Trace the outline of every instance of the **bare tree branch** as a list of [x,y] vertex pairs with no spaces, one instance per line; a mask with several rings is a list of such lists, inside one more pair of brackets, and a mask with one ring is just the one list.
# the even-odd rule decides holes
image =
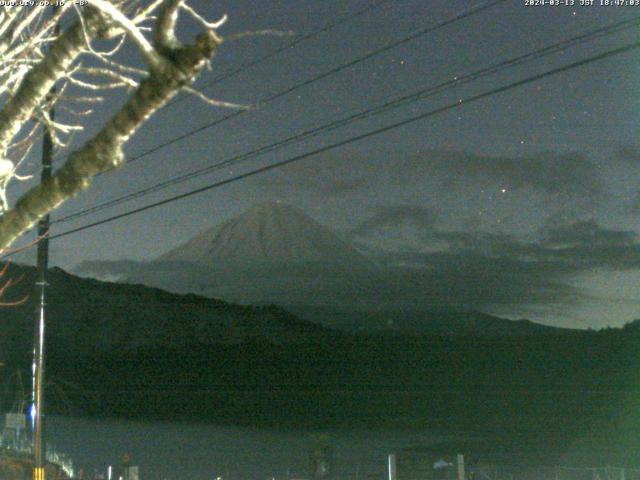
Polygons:
[[[217,22],[210,22],[181,0],[146,0],[147,6],[139,6],[142,0],[88,0],[89,5],[83,9],[70,2],[45,20],[47,9],[0,11],[0,97],[5,99],[0,112],[0,252],[6,251],[15,239],[63,202],[89,187],[94,176],[120,166],[124,162],[123,147],[146,120],[182,89],[212,105],[228,108],[247,108],[242,106],[209,98],[189,86],[210,61],[222,40],[215,31],[227,20],[226,14]],[[67,161],[50,178],[33,187],[11,207],[7,199],[7,187],[12,180],[25,180],[30,177],[18,175],[17,169],[26,157],[33,138],[44,130],[49,131],[56,147],[63,148],[73,140],[74,133],[81,130],[92,109],[76,110],[73,105],[99,103],[104,99],[103,90],[125,87],[129,96],[116,114],[102,126],[98,134],[67,156]],[[192,45],[182,45],[174,30],[180,13],[191,16],[205,30]],[[137,65],[127,65],[117,55],[125,41],[135,44],[143,54],[147,64],[144,69]],[[60,33],[55,26],[68,11],[79,16]],[[59,106],[63,116],[54,118],[47,113],[53,105]],[[103,39],[108,45],[94,45],[97,39]],[[97,62],[83,63],[84,58],[94,58]],[[54,84],[58,91],[52,93]]]
[[91,4],[113,20],[116,24],[124,30],[127,34],[137,45],[145,57],[151,67],[157,67],[161,59],[151,44],[147,40],[137,26],[130,20],[117,8],[111,2],[104,0],[88,0]]
[[[48,180],[33,188],[18,201],[13,208],[0,216],[0,250],[6,248],[22,233],[30,228],[42,217],[68,199],[90,186],[92,177],[117,167],[124,161],[122,147],[142,124],[181,89],[192,82],[198,74],[211,59],[222,40],[212,29],[198,36],[194,45],[180,46],[173,31],[180,0],[168,0],[161,8],[154,36],[154,45],[164,60],[151,68],[148,75],[121,109],[103,128],[97,135],[69,157],[68,161]],[[56,65],[44,70],[50,76],[54,70],[60,75],[67,71]],[[30,108],[30,103],[13,116],[24,118],[22,111]],[[43,78],[39,84],[48,84]],[[64,57],[68,69],[69,59]],[[9,135],[0,135],[1,140]],[[57,51],[56,56],[62,55]]]
[[[49,51],[43,60],[29,71],[25,76],[18,90],[0,112],[0,152],[5,152],[9,144],[25,122],[27,122],[46,97],[57,80],[64,77],[74,61],[83,51],[85,33],[80,23],[76,23],[53,42]],[[88,15],[87,22],[87,34],[95,34],[100,25],[97,15]]]

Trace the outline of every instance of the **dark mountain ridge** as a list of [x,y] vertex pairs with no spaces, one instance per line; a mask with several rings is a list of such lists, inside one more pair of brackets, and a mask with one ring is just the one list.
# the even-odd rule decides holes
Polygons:
[[[135,349],[142,346],[165,346],[197,342],[208,344],[237,343],[249,338],[257,338],[273,343],[304,342],[325,336],[355,334],[367,338],[377,338],[376,333],[394,333],[408,338],[418,336],[445,337],[496,338],[574,335],[578,338],[598,332],[548,326],[525,320],[509,320],[475,311],[459,311],[452,309],[414,310],[410,309],[382,310],[345,309],[326,306],[291,305],[284,308],[273,305],[238,305],[194,294],[177,294],[140,284],[118,283],[78,277],[56,267],[49,272],[49,316],[52,320],[51,336],[82,349],[82,340],[97,348],[92,339],[127,349]],[[21,280],[4,295],[8,301],[30,296],[30,301],[18,306],[3,308],[2,317],[6,328],[26,327],[29,331],[35,306],[33,291],[35,268],[12,264],[7,275]],[[620,328],[606,328],[603,332],[628,333],[640,332],[640,320],[635,320]],[[204,329],[205,322],[221,330]],[[82,338],[78,329],[85,329],[88,335]],[[119,341],[104,339],[111,336],[118,337]],[[345,326],[343,334],[336,331],[341,326]]]
[[[255,307],[236,305],[191,294],[179,295],[142,285],[118,284],[77,277],[55,267],[49,271],[48,310],[48,337],[50,342],[67,351],[81,353],[134,351],[140,348],[152,347],[156,348],[175,347],[198,343],[206,345],[240,343],[248,339],[257,339],[275,344],[306,341],[309,336],[320,338],[331,334],[330,330],[298,318],[281,308],[272,305]],[[33,332],[33,315],[36,308],[33,287],[35,280],[35,268],[11,265],[8,276],[22,280],[6,294],[12,299],[31,297],[24,305],[2,309],[3,328],[7,335],[3,335],[1,353],[5,357],[19,355],[20,350],[28,352]]]
[[[517,334],[483,335],[468,329],[468,324],[456,335],[453,328],[436,334],[367,333],[339,332],[301,319],[278,307],[244,307],[193,295],[178,295],[139,285],[125,285],[82,279],[55,268],[51,271],[48,325],[48,379],[78,386],[61,401],[51,397],[50,412],[65,412],[70,400],[78,414],[209,421],[221,423],[322,428],[364,426],[441,429],[451,432],[513,433],[560,437],[587,433],[592,428],[622,424],[631,429],[640,397],[637,367],[640,362],[640,333],[631,328],[596,331],[546,330],[544,334],[521,335],[520,322],[495,319],[516,328]],[[16,367],[29,371],[35,296],[25,306],[3,309],[0,351],[7,366],[0,371],[7,383]],[[8,275],[24,278],[9,294],[18,299],[33,287],[34,269],[12,266]]]
[[286,306],[303,318],[349,332],[380,332],[416,334],[501,335],[503,331],[524,336],[553,332],[552,328],[525,321],[515,323],[478,312],[493,304],[504,305],[512,301],[508,290],[492,283],[492,278],[483,276],[486,272],[479,266],[468,279],[457,278],[455,263],[449,265],[445,255],[437,261],[448,265],[444,270],[428,263],[408,265],[400,253],[381,255],[371,250],[363,251],[329,228],[320,224],[298,209],[281,203],[272,202],[254,207],[239,215],[207,229],[181,245],[151,261],[113,261],[85,262],[74,269],[79,275],[107,280],[143,284],[182,294],[192,293],[246,305],[271,304]]
[[580,330],[555,327],[536,323],[526,319],[510,320],[472,310],[436,309],[383,309],[373,310],[324,306],[285,305],[286,310],[298,316],[322,325],[347,332],[362,333],[380,333],[402,335],[433,335],[486,338],[507,336],[511,337],[526,336],[567,334]]

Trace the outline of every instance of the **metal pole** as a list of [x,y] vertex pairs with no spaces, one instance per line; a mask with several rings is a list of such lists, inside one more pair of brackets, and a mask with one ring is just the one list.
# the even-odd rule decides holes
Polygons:
[[396,455],[394,454],[389,454],[388,459],[388,480],[397,480],[397,470]]
[[[39,295],[39,307],[36,321],[35,338],[35,356],[34,360],[35,368],[35,389],[34,402],[35,406],[33,451],[34,457],[34,480],[45,480],[46,446],[44,436],[45,371],[45,325],[46,303],[47,272],[49,251],[48,233],[50,226],[50,218],[47,214],[38,224],[38,236],[39,240],[37,250],[37,273],[38,279],[36,283]],[[48,180],[51,176],[52,170],[53,142],[49,132],[45,131],[42,147],[42,160],[41,183]],[[50,114],[52,121],[54,118],[54,112],[52,108]]]
[[[44,414],[45,394],[45,328],[47,273],[49,257],[49,239],[50,217],[47,213],[38,223],[37,235],[39,240],[37,248],[37,280],[36,284],[39,298],[39,306],[36,318],[35,333],[34,356],[34,414],[33,423],[34,427],[33,442],[34,467],[33,480],[46,480],[46,451]],[[44,183],[50,179],[52,174],[52,162],[54,150],[53,140],[49,130],[45,128],[42,145],[41,170],[40,182]],[[55,118],[55,112],[52,106],[48,112],[52,122]],[[55,28],[55,35],[59,34],[59,23]],[[55,85],[50,92],[49,99],[55,92]],[[53,14],[55,15],[57,8],[54,7]]]

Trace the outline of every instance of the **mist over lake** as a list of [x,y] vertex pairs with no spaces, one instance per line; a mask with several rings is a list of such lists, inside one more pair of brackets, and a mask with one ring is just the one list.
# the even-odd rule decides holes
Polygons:
[[[294,430],[252,429],[188,423],[127,421],[123,420],[98,420],[56,416],[48,419],[49,437],[57,449],[72,456],[76,473],[81,468],[91,475],[95,469],[106,472],[108,465],[120,466],[123,453],[130,454],[132,465],[140,465],[140,479],[195,480],[214,479],[218,477],[235,480],[303,478],[309,477],[309,457],[315,434],[327,434],[334,449],[335,477],[382,478],[386,475],[387,454],[407,446],[426,446],[451,437],[428,431],[405,432],[398,430]],[[198,408],[186,404],[184,408]]]

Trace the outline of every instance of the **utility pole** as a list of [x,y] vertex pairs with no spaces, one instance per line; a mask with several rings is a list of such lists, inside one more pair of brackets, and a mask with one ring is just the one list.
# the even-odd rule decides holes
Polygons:
[[[48,214],[39,221],[37,231],[38,238],[37,251],[37,280],[36,284],[39,302],[35,323],[34,349],[33,416],[33,453],[34,459],[33,480],[46,480],[46,445],[44,431],[45,375],[45,331],[47,274],[49,255],[49,240],[50,218]],[[51,179],[54,148],[52,134],[45,126],[42,145],[41,168],[41,184]],[[51,120],[56,119],[53,105],[48,112]],[[59,23],[55,25],[54,34],[59,35]],[[50,90],[49,99],[54,95],[55,91],[55,86]],[[53,15],[56,15],[57,7],[53,7]]]
[[[37,248],[37,279],[36,283],[39,301],[35,325],[34,364],[34,414],[33,423],[34,427],[33,440],[34,469],[33,480],[45,480],[46,450],[44,435],[45,370],[45,331],[46,297],[50,218],[47,214],[38,223],[37,235],[39,240]],[[52,170],[53,142],[50,132],[45,129],[42,147],[42,158],[41,183],[47,181],[51,176]],[[49,113],[52,120],[54,119],[53,107]]]

